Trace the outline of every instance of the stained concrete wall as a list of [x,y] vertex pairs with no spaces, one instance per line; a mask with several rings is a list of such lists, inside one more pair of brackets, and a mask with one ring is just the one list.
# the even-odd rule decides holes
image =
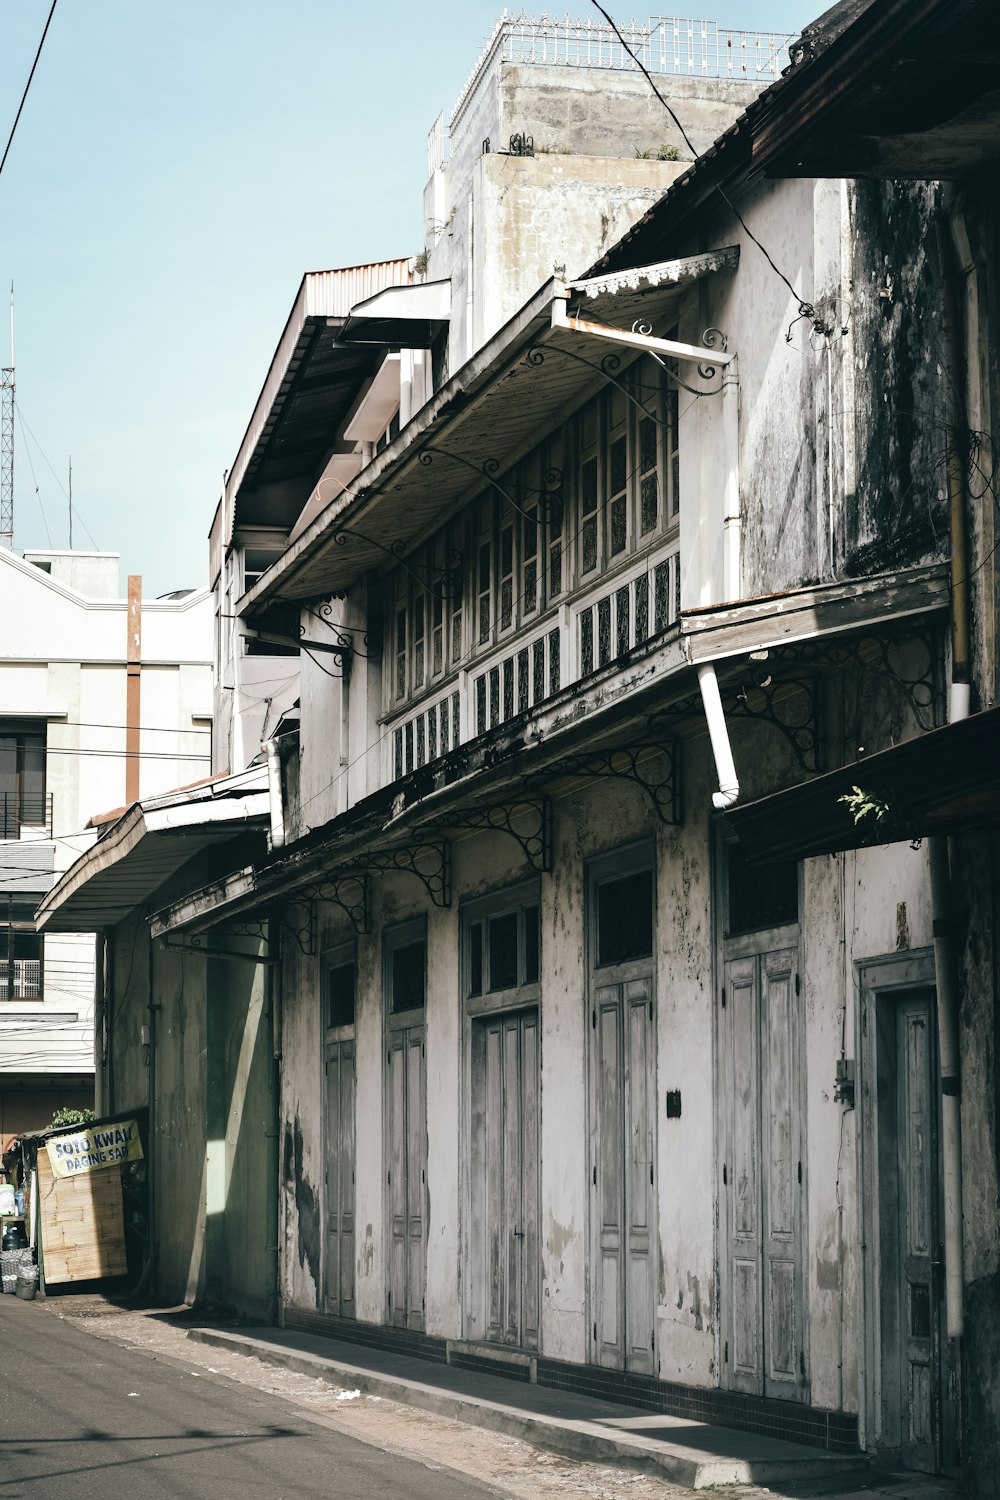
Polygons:
[[150,1108],[149,1180],[154,1286],[166,1300],[223,1304],[254,1320],[272,1317],[276,1290],[277,1167],[270,981],[264,968],[249,962],[215,961],[155,943],[151,961],[148,925],[140,912],[120,923],[111,934],[113,982],[109,997],[110,1035],[107,1092],[109,1110],[120,1113]]
[[[706,737],[684,743],[686,818],[681,827],[659,827],[643,792],[624,782],[584,788],[554,804],[553,873],[541,877],[541,1351],[550,1357],[587,1362],[593,1289],[590,1283],[588,1017],[584,932],[584,869],[586,860],[642,838],[655,840],[657,893],[657,1346],[660,1377],[709,1388],[720,1382],[719,1273],[716,1216],[716,1102],[713,1078],[717,1000],[713,914],[714,822],[709,803],[715,773]],[[861,1264],[855,1116],[832,1097],[837,1058],[856,1055],[855,964],[898,949],[901,931],[912,949],[930,943],[926,854],[904,846],[806,862],[802,876],[801,943],[805,1132],[805,1287],[811,1404],[824,1409],[860,1410]],[[427,1051],[428,1138],[427,1330],[441,1337],[462,1337],[468,1194],[468,1060],[459,981],[461,903],[524,880],[529,874],[515,842],[495,834],[472,836],[454,846],[452,909],[432,907],[415,878],[399,875],[373,883],[372,935],[358,939],[356,1252],[357,1316],[367,1322],[386,1322],[383,1106],[384,1066],[383,932],[395,923],[425,914],[428,934]],[[324,1162],[319,960],[295,956],[285,968],[282,1068],[284,1243],[282,1291],[288,1305],[310,1310],[324,1307]],[[790,751],[777,730],[757,725],[733,730],[737,766],[753,766],[759,789],[791,775]],[[342,913],[321,907],[320,947],[352,937]],[[683,1087],[683,1116],[667,1121],[662,1107],[666,1089]]]

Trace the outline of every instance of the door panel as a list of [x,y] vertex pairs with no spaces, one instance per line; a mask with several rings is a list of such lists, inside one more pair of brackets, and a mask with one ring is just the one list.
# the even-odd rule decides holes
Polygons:
[[720,1028],[721,1123],[724,1167],[722,1187],[727,1238],[727,1269],[724,1368],[730,1387],[751,1393],[803,1400],[805,1392],[803,1323],[801,1134],[802,1092],[796,987],[797,953],[788,948],[732,960],[724,965],[725,999]]
[[527,1348],[538,1346],[539,1272],[538,1217],[539,1145],[538,1010],[532,1009],[475,1020],[472,1025],[471,1066],[472,1104],[470,1258],[465,1320],[470,1336]]
[[802,1327],[800,1118],[797,1011],[795,997],[797,956],[793,949],[763,955],[760,960],[762,1041],[761,1050],[763,1096],[761,1160],[767,1186],[764,1205],[766,1321],[764,1394],[791,1397],[797,1394],[804,1374]]
[[603,986],[596,994],[598,1175],[599,1251],[598,1363],[622,1369],[624,1360],[619,1312],[623,1296],[622,1253],[624,1205],[622,1174],[624,1159],[623,1051],[621,1036],[621,986]]
[[353,1040],[328,1044],[326,1064],[326,1131],[327,1250],[326,1299],[329,1310],[346,1317],[354,1317],[355,1275],[355,1047]]
[[388,1039],[387,1120],[387,1187],[389,1222],[389,1283],[390,1323],[422,1330],[424,1323],[425,1257],[426,1146],[423,1026],[395,1030]]
[[897,1011],[897,1110],[900,1243],[901,1252],[899,1317],[902,1388],[906,1395],[902,1437],[902,1458],[906,1466],[931,1473],[936,1468],[934,1407],[937,1381],[936,1356],[938,1313],[932,1265],[936,1240],[937,1150],[935,1119],[932,1110],[932,1056],[929,1000],[920,994],[900,1004]]
[[655,1065],[650,980],[638,979],[621,984],[603,985],[595,992],[595,1094],[598,1273],[595,1283],[597,1344],[596,1359],[604,1366],[654,1373],[653,1333],[655,1325],[655,1199],[653,1153],[655,1105]]

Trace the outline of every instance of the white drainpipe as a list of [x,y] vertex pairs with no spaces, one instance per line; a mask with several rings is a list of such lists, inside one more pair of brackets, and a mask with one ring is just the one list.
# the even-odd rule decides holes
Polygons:
[[712,795],[713,806],[719,811],[727,809],[735,803],[739,795],[739,785],[714,665],[708,663],[698,666],[698,676],[719,782],[719,790]]
[[281,774],[281,755],[278,739],[270,739],[261,747],[266,751],[267,763],[270,821],[270,842],[272,850],[283,847],[285,840],[285,832]]

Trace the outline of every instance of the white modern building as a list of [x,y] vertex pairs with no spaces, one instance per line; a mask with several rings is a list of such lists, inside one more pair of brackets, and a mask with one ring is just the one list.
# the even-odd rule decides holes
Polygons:
[[[34,912],[43,894],[97,836],[93,820],[134,800],[209,776],[211,765],[211,603],[207,589],[143,601],[138,577],[121,594],[118,554],[52,551],[17,554],[0,548],[0,1080],[0,1139],[47,1124],[57,1107],[93,1105],[95,1049],[95,942],[93,933],[42,936],[35,931]],[[105,1041],[97,1035],[98,1056]]]

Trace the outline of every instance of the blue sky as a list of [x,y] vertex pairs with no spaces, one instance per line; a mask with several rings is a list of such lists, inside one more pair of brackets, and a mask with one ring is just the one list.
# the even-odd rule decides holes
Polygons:
[[[303,270],[418,253],[421,248],[427,131],[440,110],[450,110],[502,8],[490,2],[348,5],[339,0],[60,0],[0,185],[0,363],[8,363],[6,289],[15,281],[18,423],[15,452],[15,548],[68,545],[66,478],[72,454],[76,544],[121,552],[123,573],[142,573],[146,595],[207,582],[207,533],[225,470],[235,454]],[[0,139],[6,140],[51,0],[6,0],[0,9]],[[731,1],[698,12],[729,26],[797,32],[824,8],[783,0],[752,6]],[[578,0],[571,15],[597,14]]]

